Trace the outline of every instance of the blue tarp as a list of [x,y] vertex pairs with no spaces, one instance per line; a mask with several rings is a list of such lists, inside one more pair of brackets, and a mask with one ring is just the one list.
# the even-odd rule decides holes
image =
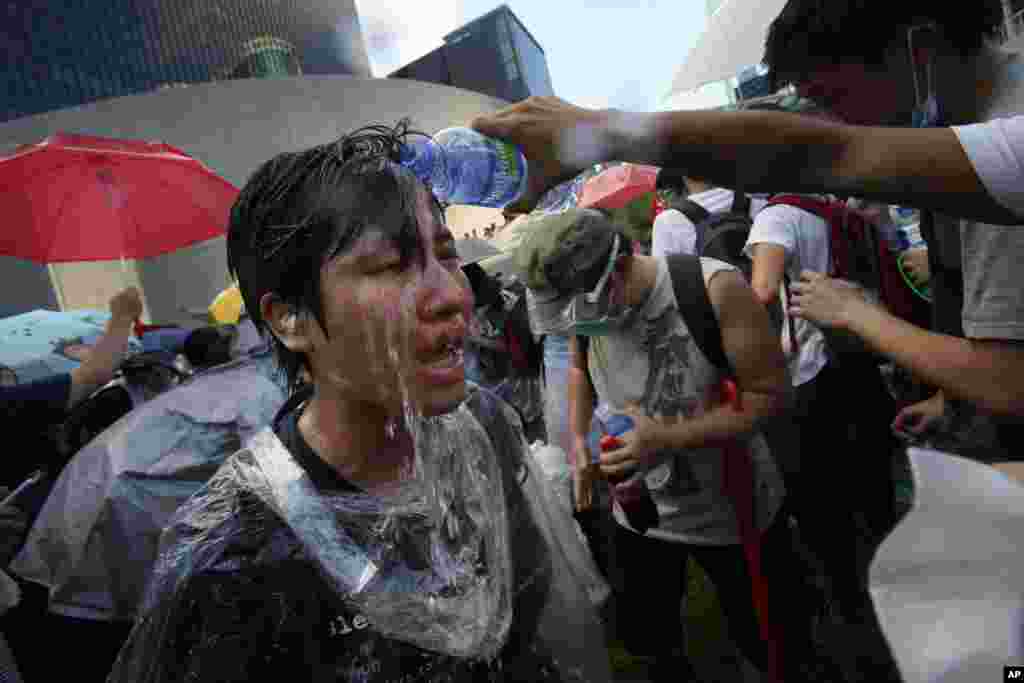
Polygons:
[[[108,312],[97,310],[84,310],[60,312],[41,309],[19,315],[0,319],[0,365],[9,367],[17,374],[19,384],[67,372],[78,366],[80,362],[59,353],[65,344],[74,341],[88,345],[94,342],[101,335],[110,316]],[[132,350],[139,350],[138,343],[132,340],[131,345]]]

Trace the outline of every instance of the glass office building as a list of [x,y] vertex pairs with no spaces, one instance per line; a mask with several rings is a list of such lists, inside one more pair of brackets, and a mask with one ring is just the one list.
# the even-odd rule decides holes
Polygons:
[[545,54],[541,46],[506,5],[503,5],[445,36],[443,46],[390,74],[390,78],[405,78],[448,85],[478,92],[512,102],[534,95],[554,95]]
[[225,79],[310,74],[349,74],[370,77],[371,71],[353,0],[20,0],[0,9],[0,54],[5,55],[0,70],[5,96],[0,102],[0,121],[164,87]]

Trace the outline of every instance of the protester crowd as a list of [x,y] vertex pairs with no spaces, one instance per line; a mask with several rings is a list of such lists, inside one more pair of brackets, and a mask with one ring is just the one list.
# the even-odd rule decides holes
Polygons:
[[[618,161],[658,166],[663,210],[651,220],[649,245],[635,241],[608,211],[577,207],[536,217],[514,254],[515,272],[497,277],[461,254],[431,189],[393,159],[409,132],[405,124],[357,129],[334,143],[274,157],[254,172],[231,211],[226,254],[250,323],[268,344],[282,379],[281,403],[263,428],[240,443],[224,437],[215,474],[196,467],[165,517],[122,506],[111,526],[130,539],[132,525],[160,525],[149,568],[107,567],[134,620],[45,613],[49,597],[1,572],[0,680],[51,679],[62,665],[38,644],[57,633],[80,644],[79,678],[116,681],[242,681],[270,673],[326,681],[611,681],[608,641],[648,663],[651,681],[702,680],[685,645],[688,572],[698,565],[713,585],[735,648],[767,680],[899,681],[868,591],[870,557],[902,515],[894,481],[910,444],[924,444],[995,466],[1016,460],[1024,413],[1024,292],[1014,268],[1024,257],[1024,62],[993,42],[1002,20],[1002,5],[789,0],[768,33],[764,60],[777,87],[795,86],[798,108],[763,102],[739,111],[640,113],[584,109],[555,98],[530,98],[472,122],[477,132],[516,144],[528,158],[530,190],[516,210],[531,210],[547,191],[601,162]],[[97,418],[99,390],[126,374],[125,351],[143,307],[137,290],[114,296],[107,330],[78,369],[42,382],[0,387],[0,413],[9,434],[23,435],[0,480],[10,491],[41,467],[49,483],[23,489],[0,505],[0,563],[11,565],[68,459],[139,401]],[[251,359],[232,331],[211,328],[175,338],[198,370]],[[924,244],[892,248],[895,216],[917,210]],[[564,491],[532,456],[546,448],[564,456]],[[157,464],[135,473],[144,501],[169,474]],[[851,627],[854,639],[822,636],[822,618]],[[141,398],[179,389],[180,375]]]

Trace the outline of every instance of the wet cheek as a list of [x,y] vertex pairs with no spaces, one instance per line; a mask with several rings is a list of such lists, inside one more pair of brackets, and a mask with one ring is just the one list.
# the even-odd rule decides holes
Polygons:
[[468,278],[460,268],[456,273],[455,277],[461,289],[462,305],[463,315],[468,322],[475,308],[475,297],[470,283]]

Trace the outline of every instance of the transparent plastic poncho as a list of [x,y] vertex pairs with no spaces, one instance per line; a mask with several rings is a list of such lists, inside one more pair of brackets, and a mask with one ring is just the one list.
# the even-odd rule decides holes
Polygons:
[[194,376],[188,381],[134,409],[87,444],[65,465],[38,515],[22,549],[11,565],[12,572],[49,589],[51,610],[72,617],[106,621],[133,620],[156,556],[161,532],[179,506],[191,497],[243,443],[269,424],[287,397],[278,379],[278,367],[269,351],[262,351]]
[[[264,430],[223,466],[208,484],[181,508],[162,538],[160,554],[135,628],[112,673],[110,681],[173,681],[174,653],[163,646],[180,626],[174,615],[195,577],[298,556],[315,567],[317,576],[351,612],[364,615],[374,633],[438,656],[445,663],[410,681],[506,680],[609,681],[603,633],[584,586],[569,560],[557,529],[562,513],[545,493],[543,479],[528,457],[520,423],[510,408],[490,392],[472,388],[466,402],[449,414],[434,418],[408,416],[416,452],[409,475],[388,488],[369,492],[318,488],[272,430]],[[288,540],[253,546],[260,526],[270,530],[264,537]],[[467,660],[484,664],[468,677],[457,672]],[[359,670],[383,672],[387,662],[372,662]],[[349,680],[391,680],[386,676],[360,675]],[[323,680],[347,680],[332,674]],[[213,680],[202,673],[191,678]]]

